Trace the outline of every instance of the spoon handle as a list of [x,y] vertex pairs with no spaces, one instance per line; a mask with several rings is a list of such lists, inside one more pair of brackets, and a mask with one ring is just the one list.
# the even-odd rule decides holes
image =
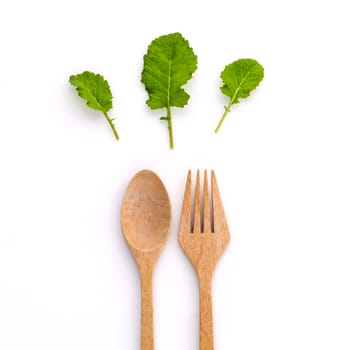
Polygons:
[[207,276],[202,276],[199,278],[200,300],[200,350],[214,350],[213,322],[212,313],[212,307],[211,284],[211,277]]
[[141,350],[154,350],[153,322],[153,304],[152,281],[152,277],[153,273],[152,269],[144,265],[140,272],[141,276],[141,302],[142,306],[141,325]]

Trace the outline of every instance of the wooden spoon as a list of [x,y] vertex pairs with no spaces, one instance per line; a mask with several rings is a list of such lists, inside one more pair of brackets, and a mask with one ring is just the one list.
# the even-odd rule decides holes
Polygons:
[[149,170],[142,170],[132,178],[125,192],[121,210],[121,223],[124,236],[129,247],[135,259],[139,269],[141,281],[141,297],[142,305],[141,328],[141,350],[153,350],[154,346],[153,327],[152,281],[153,269],[158,258],[168,238],[171,220],[171,210],[168,194],[160,178],[153,172]]

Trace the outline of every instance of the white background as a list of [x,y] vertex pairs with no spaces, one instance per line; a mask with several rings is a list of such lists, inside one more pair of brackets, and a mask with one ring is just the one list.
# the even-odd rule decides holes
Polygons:
[[[121,233],[119,211],[125,187],[135,172],[145,168],[152,169],[162,178],[171,198],[173,219],[170,239],[158,263],[154,278],[155,348],[159,350],[198,350],[198,292],[196,276],[177,243],[177,230],[187,169],[215,169],[233,239],[217,267],[213,285],[216,350],[311,350],[350,350],[350,165],[350,87],[349,16],[347,1],[261,0],[199,2],[179,0],[78,1],[4,0],[0,6],[0,96],[1,100],[0,157],[0,350],[116,350],[139,350],[140,285],[137,269]],[[156,36],[180,31],[188,40],[198,56],[198,69],[186,88],[192,96],[186,109],[173,109],[175,150],[169,151],[166,125],[158,119],[164,112],[149,110],[145,103],[147,95],[139,79],[147,46]],[[228,99],[220,93],[220,72],[226,64],[243,57],[255,58],[265,67],[265,79],[250,98],[233,107],[219,134],[212,133]],[[102,116],[87,108],[68,82],[69,76],[88,69],[104,75],[109,82],[115,98],[112,112],[121,138],[117,143]]]

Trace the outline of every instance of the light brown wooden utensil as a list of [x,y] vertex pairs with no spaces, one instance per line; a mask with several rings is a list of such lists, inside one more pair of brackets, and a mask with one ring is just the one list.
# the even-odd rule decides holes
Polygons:
[[205,170],[203,189],[202,207],[201,208],[200,181],[199,171],[197,171],[196,184],[194,199],[194,208],[192,211],[191,178],[191,171],[188,172],[179,229],[179,233],[178,237],[179,243],[191,262],[198,276],[200,293],[200,350],[214,350],[211,288],[213,273],[218,260],[225,249],[230,239],[228,227],[223,208],[214,171],[211,172],[211,197],[209,194],[207,174]]
[[141,283],[142,314],[141,319],[141,350],[153,350],[154,346],[153,325],[152,279],[153,271],[156,262],[168,238],[171,219],[171,211],[169,198],[166,190],[160,178],[153,172],[149,170],[143,170],[136,174],[130,182],[125,192],[121,210],[121,223],[124,236],[139,268]]

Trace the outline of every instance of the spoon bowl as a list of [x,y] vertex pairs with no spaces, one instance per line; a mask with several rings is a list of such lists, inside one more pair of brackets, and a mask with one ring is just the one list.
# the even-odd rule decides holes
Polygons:
[[129,183],[124,196],[121,212],[121,223],[124,236],[129,246],[135,250],[144,252],[156,250],[164,246],[168,238],[171,217],[170,202],[167,192],[161,180],[156,174],[149,170],[143,170],[136,174]]

